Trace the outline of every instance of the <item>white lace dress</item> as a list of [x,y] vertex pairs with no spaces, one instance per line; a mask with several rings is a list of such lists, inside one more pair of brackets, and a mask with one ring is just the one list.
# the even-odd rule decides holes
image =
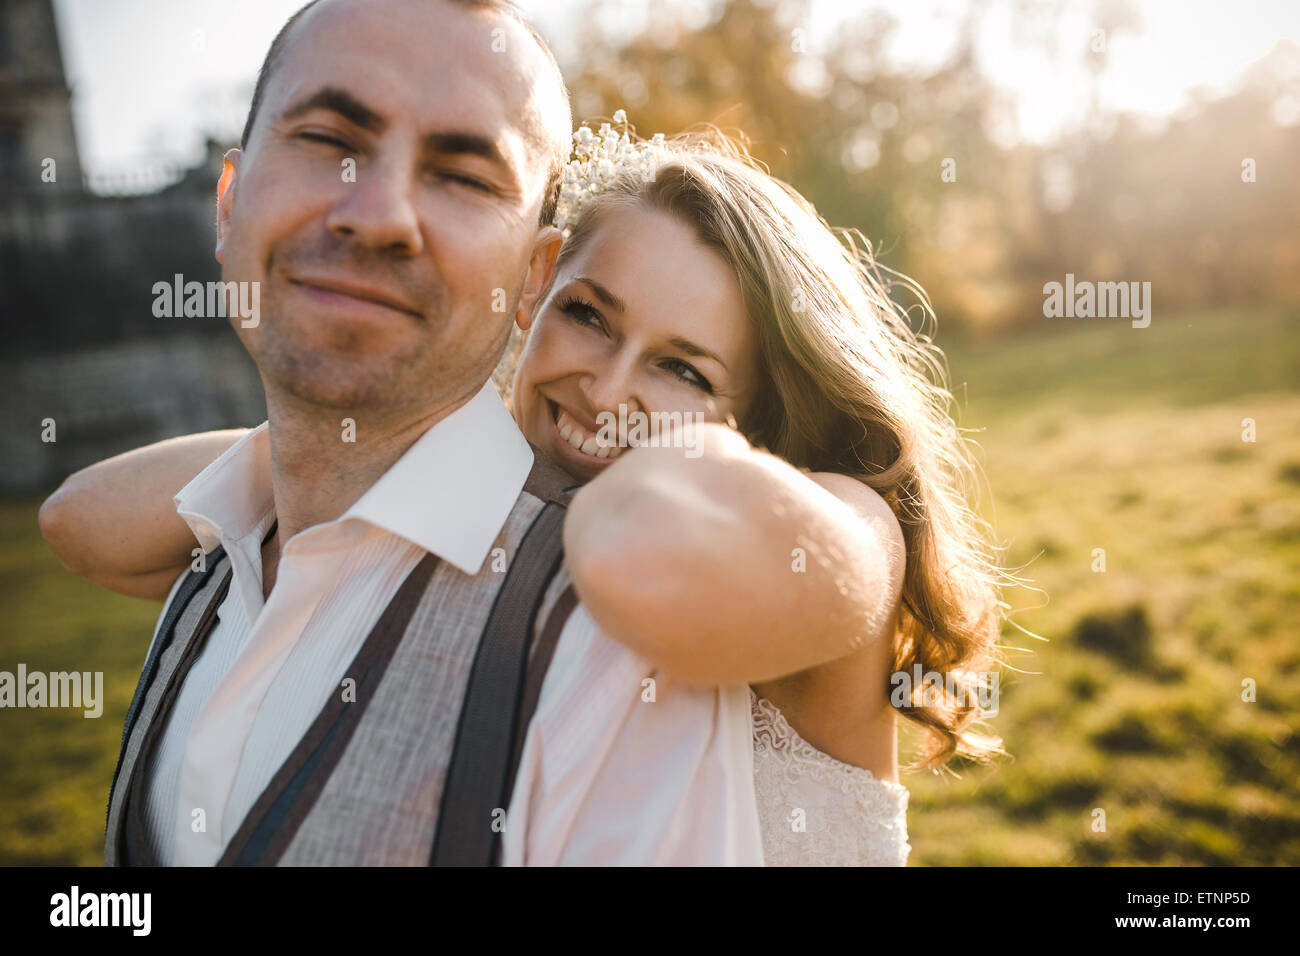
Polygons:
[[766,866],[905,866],[910,849],[906,831],[907,789],[899,784],[878,780],[870,771],[837,760],[804,741],[774,704],[750,689],[754,748],[754,781]]

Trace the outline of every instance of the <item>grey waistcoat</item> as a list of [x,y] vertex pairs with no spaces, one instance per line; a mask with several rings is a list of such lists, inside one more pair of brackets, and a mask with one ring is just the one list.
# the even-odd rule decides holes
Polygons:
[[[494,571],[492,559],[473,577],[428,553],[408,576],[355,655],[346,675],[355,680],[355,700],[347,700],[337,687],[227,844],[218,865],[426,865],[429,861],[466,688],[481,638],[499,592],[514,575],[538,577],[515,559],[527,532],[549,502],[565,504],[564,488],[574,482],[535,452],[535,464],[493,547],[504,549],[508,571]],[[157,865],[141,814],[153,749],[160,739],[177,694],[213,626],[231,580],[230,560],[219,548],[209,556],[208,572],[191,574],[171,601],[147,658],[128,715],[108,806],[105,865]],[[546,582],[534,631],[548,630],[551,647],[575,601],[566,570],[562,568]],[[534,703],[540,688],[530,672],[527,691]]]

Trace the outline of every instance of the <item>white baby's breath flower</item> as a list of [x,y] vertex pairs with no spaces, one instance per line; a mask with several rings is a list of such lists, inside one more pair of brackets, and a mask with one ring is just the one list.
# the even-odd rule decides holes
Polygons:
[[644,181],[651,179],[655,165],[666,150],[665,135],[657,132],[649,143],[633,143],[626,129],[627,121],[626,111],[619,109],[613,114],[614,123],[625,128],[616,132],[610,123],[602,123],[595,133],[587,125],[574,132],[571,159],[563,172],[561,190],[554,223],[567,237],[588,203],[605,189],[607,184],[624,174],[634,174]]

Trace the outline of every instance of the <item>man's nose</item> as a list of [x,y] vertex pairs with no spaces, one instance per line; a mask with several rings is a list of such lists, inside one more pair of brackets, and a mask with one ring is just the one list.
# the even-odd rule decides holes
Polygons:
[[330,211],[325,222],[333,235],[346,237],[369,248],[411,256],[419,254],[424,247],[418,215],[411,201],[410,191],[413,187],[411,177],[401,170],[386,164],[374,163],[357,170],[356,182],[345,183],[343,195]]

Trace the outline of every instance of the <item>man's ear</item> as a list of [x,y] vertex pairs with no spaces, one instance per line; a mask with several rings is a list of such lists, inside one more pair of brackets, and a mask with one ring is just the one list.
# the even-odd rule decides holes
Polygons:
[[551,225],[539,230],[533,249],[525,282],[521,293],[515,321],[521,330],[526,331],[530,328],[543,295],[550,285],[554,272],[556,259],[563,241],[562,233]]
[[229,228],[235,189],[234,189],[242,154],[238,148],[232,148],[225,153],[223,169],[217,188],[217,243],[214,255],[219,263],[223,261],[225,241]]

